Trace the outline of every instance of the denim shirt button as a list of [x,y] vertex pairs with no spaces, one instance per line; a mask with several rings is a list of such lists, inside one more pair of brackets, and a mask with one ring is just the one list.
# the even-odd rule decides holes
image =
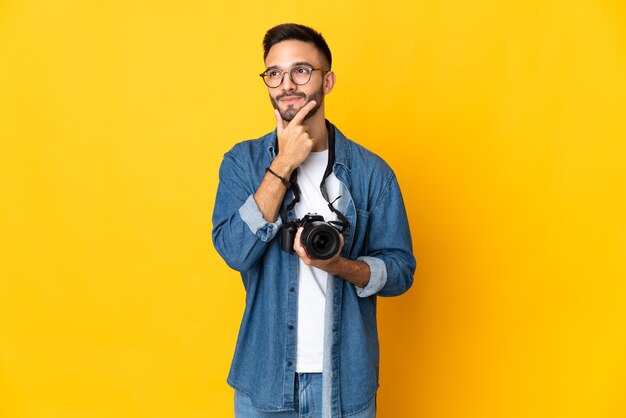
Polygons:
[[291,291],[289,292],[294,292],[295,290],[294,286],[293,288],[292,286],[289,290]]
[[290,324],[288,327],[289,330],[293,330],[294,328],[294,326]]
[[287,364],[290,368],[293,364],[292,361],[288,361]]

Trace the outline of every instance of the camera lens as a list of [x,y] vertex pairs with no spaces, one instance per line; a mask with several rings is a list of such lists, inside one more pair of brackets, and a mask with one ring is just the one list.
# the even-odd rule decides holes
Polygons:
[[329,259],[335,255],[339,248],[340,240],[339,233],[334,227],[322,222],[312,222],[305,225],[301,237],[301,241],[307,252],[313,259]]
[[327,250],[329,245],[331,241],[331,238],[324,232],[326,231],[322,231],[314,236],[312,240],[312,244],[316,251],[321,252],[323,252]]

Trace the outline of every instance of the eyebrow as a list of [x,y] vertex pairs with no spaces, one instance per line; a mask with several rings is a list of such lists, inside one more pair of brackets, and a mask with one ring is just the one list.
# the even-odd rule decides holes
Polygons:
[[[292,68],[299,65],[305,65],[309,66],[313,68],[314,67],[311,63],[304,61],[299,61],[291,64],[291,66]],[[277,69],[281,69],[277,66],[276,65],[268,67],[267,66],[266,70]]]

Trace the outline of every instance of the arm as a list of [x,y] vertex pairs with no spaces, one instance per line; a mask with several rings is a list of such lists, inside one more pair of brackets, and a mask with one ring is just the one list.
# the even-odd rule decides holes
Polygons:
[[[302,124],[305,117],[315,105],[316,101],[311,101],[300,110],[286,127],[278,110],[274,111],[276,119],[279,152],[269,168],[284,179],[289,179],[292,173],[308,156],[313,146],[313,141]],[[280,207],[286,191],[285,186],[280,179],[271,173],[267,172],[260,186],[254,195],[254,199],[265,219],[275,222],[279,214]]]
[[357,259],[368,263],[372,271],[372,279],[377,281],[378,290],[370,289],[382,296],[396,296],[405,292],[411,287],[416,266],[416,261],[413,255],[411,236],[405,207],[396,177],[392,174],[386,183],[380,199],[370,213],[365,255]]
[[294,248],[304,263],[321,269],[331,274],[336,275],[354,284],[360,297],[366,297],[376,294],[383,296],[394,296],[402,294],[411,287],[416,264],[412,251],[412,245],[407,216],[397,181],[393,173],[386,183],[380,198],[371,213],[369,221],[365,255],[352,260],[340,256],[341,247],[343,247],[343,236],[341,236],[340,250],[335,256],[328,260],[316,260],[309,257],[300,243],[300,228],[294,243]]
[[340,255],[344,242],[343,235],[340,234],[340,246],[336,254],[331,258],[327,260],[321,260],[311,259],[308,255],[305,249],[301,244],[301,233],[304,228],[299,228],[294,241],[294,249],[306,265],[317,267],[329,273],[340,277],[352,283],[357,287],[364,288],[369,284],[371,272],[369,265],[365,262],[357,260],[351,260]]
[[[241,163],[233,152],[226,154],[220,169],[220,178],[213,215],[213,231],[212,235],[215,248],[230,267],[239,271],[246,271],[252,268],[262,256],[268,244],[275,236],[282,224],[278,214],[286,189],[280,180],[267,172],[256,191]],[[279,151],[270,168],[282,176],[288,178],[293,170],[304,161],[312,148],[313,142],[302,123],[305,116],[316,105],[314,100],[302,108],[289,124],[285,127],[278,111],[276,111]]]
[[281,225],[280,218],[273,222],[268,222],[263,216],[253,198],[254,186],[251,182],[242,163],[232,151],[225,155],[220,168],[219,177],[219,182],[213,214],[213,226],[212,237],[215,248],[228,265],[232,268],[239,271],[247,271],[255,264],[264,253],[268,243],[274,238]]

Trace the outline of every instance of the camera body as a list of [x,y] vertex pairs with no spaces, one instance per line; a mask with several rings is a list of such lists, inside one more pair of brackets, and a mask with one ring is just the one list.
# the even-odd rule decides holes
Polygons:
[[296,234],[299,227],[303,227],[301,238],[301,244],[306,250],[310,258],[324,260],[332,258],[339,250],[340,246],[340,233],[336,227],[324,220],[323,216],[313,213],[309,213],[300,219],[283,226],[281,234],[281,250],[294,254],[293,248]]

